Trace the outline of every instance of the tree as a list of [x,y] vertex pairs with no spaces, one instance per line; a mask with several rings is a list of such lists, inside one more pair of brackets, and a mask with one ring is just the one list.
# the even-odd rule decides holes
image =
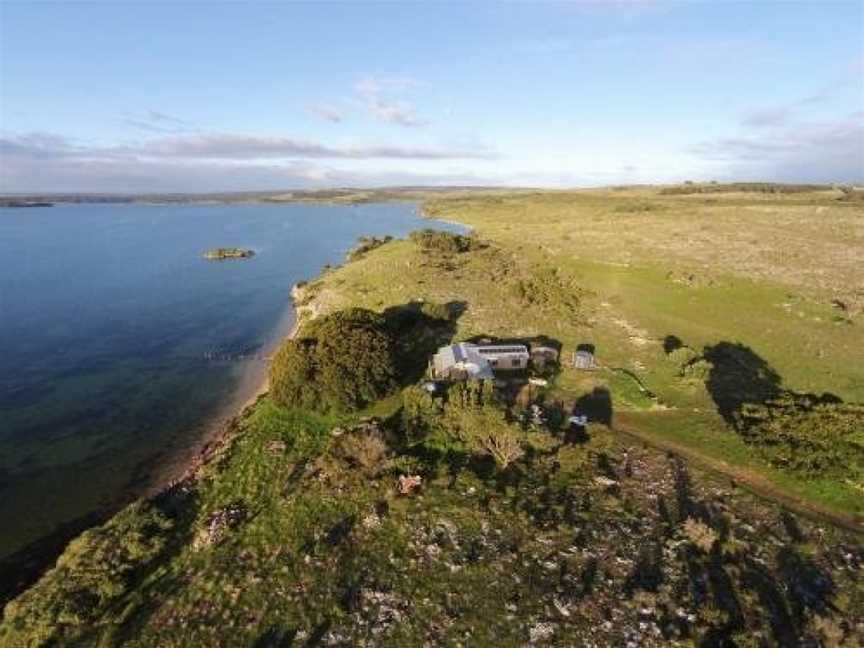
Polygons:
[[[493,404],[489,401],[475,401],[465,400],[448,402],[445,413],[446,424],[448,431],[461,441],[472,453],[491,456],[501,469],[505,469],[512,463],[524,455],[525,433],[515,425],[507,421],[506,414],[503,410]],[[478,394],[484,393],[481,385]]]
[[383,317],[365,309],[353,308],[327,315],[308,323],[297,338],[285,341],[274,356],[270,372],[272,397],[279,405],[300,407],[320,411],[349,411],[359,409],[381,398],[395,388],[397,375],[394,340],[389,332]]

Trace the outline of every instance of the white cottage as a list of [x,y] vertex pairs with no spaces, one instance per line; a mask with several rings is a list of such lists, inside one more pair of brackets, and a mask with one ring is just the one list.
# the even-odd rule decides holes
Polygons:
[[526,369],[530,358],[527,347],[519,344],[497,345],[478,345],[464,342],[440,348],[431,361],[435,379],[473,380],[494,379],[494,371],[509,371]]

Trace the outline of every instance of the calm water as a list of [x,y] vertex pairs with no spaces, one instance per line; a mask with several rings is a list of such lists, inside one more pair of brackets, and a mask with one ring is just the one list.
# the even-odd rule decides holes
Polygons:
[[[340,262],[360,234],[405,236],[410,230],[428,226],[408,203],[355,206],[174,205],[168,206],[61,206],[43,209],[0,209],[0,558],[55,530],[57,525],[117,501],[118,496],[150,486],[152,468],[200,441],[203,423],[235,395],[257,361],[248,356],[261,353],[290,327],[289,290],[295,282],[315,276],[324,264]],[[217,246],[251,247],[258,253],[253,259],[216,262],[201,259],[202,251]]]

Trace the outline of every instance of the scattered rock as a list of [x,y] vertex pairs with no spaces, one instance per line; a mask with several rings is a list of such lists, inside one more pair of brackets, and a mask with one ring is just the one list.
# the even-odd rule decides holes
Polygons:
[[537,622],[529,628],[529,644],[535,644],[550,641],[554,636],[555,632],[555,628],[553,624],[546,622]]
[[421,487],[422,483],[422,477],[418,475],[400,475],[398,479],[398,489],[400,494],[405,495],[410,495]]
[[241,503],[235,503],[212,513],[203,528],[199,529],[192,543],[193,549],[198,550],[218,543],[225,538],[229,531],[240,525],[247,517],[246,507]]

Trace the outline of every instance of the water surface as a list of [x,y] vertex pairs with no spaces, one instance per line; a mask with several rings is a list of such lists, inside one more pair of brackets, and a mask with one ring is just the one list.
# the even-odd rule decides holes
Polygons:
[[[58,526],[151,486],[153,468],[199,443],[204,423],[237,394],[238,387],[272,342],[290,326],[290,287],[297,281],[314,277],[326,263],[339,263],[360,234],[401,236],[427,224],[409,203],[354,206],[292,205],[79,205],[37,209],[0,209],[0,530],[0,559],[55,530]],[[200,257],[205,249],[223,246],[249,247],[258,253],[249,260],[207,261]]]

